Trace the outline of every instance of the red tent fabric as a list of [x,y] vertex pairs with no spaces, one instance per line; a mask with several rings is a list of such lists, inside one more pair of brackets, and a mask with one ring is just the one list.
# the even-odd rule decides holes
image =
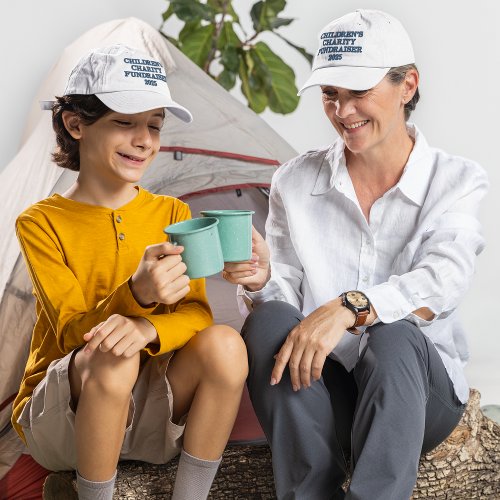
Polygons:
[[0,500],[42,500],[43,484],[45,479],[50,472],[35,462],[31,456],[23,454],[17,461],[7,474],[0,480]]

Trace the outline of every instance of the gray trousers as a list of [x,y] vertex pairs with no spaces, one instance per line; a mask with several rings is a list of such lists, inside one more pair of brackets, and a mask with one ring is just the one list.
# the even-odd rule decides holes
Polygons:
[[[271,449],[276,490],[279,499],[326,500],[330,499],[369,500],[409,500],[416,481],[420,453],[430,451],[447,437],[458,423],[465,407],[458,399],[439,355],[432,343],[414,324],[404,320],[389,324],[380,323],[370,328],[370,336],[355,368],[350,373],[338,362],[327,357],[321,379],[309,387],[294,393],[287,368],[280,384],[271,387],[270,379],[274,361],[273,357],[279,350],[288,334],[304,317],[299,311],[285,302],[271,301],[260,305],[249,315],[241,331],[248,350],[250,369],[248,383],[250,397]],[[348,460],[351,468],[352,479],[348,492],[344,493],[341,486],[346,477]]]

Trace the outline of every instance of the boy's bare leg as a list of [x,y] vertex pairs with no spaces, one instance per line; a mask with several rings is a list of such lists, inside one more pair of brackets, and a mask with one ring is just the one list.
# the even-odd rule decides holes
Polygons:
[[98,482],[107,481],[114,475],[124,437],[131,393],[138,375],[140,358],[139,352],[130,358],[114,355],[110,352],[101,352],[97,350],[92,353],[86,353],[81,348],[71,360],[69,372],[72,400],[74,405],[77,405],[75,423],[77,458],[77,466],[79,474],[88,480]]
[[[207,493],[233,426],[239,406],[242,391],[248,370],[246,348],[239,334],[228,326],[212,326],[194,336],[172,359],[167,372],[174,396],[173,420],[177,423],[184,414],[189,413],[184,438],[184,457],[187,461],[186,468],[202,466],[196,475],[196,483],[191,474],[181,474],[188,479],[184,483],[195,483],[197,497],[192,491],[193,484],[187,484],[192,498],[206,498],[204,487]],[[98,351],[88,355],[81,350],[74,357],[70,366],[70,380],[73,402],[78,404],[76,415],[77,464],[80,475],[91,481],[97,482],[108,481],[114,475],[124,435],[131,391],[137,378],[139,367],[139,355],[129,359]],[[206,474],[206,481],[201,479]]]
[[173,492],[171,500],[206,500],[235,420],[239,405],[244,382],[248,372],[246,348],[239,334],[228,326],[212,326],[200,332],[175,354],[167,370],[168,378],[172,387],[174,404],[173,415],[174,423],[178,421],[184,414],[188,414],[181,453]]
[[217,460],[221,457],[232,430],[239,406],[243,388],[248,372],[248,364],[245,344],[238,333],[230,327],[222,325],[214,325],[198,333],[181,349],[176,352],[167,370],[167,375],[172,388],[174,402],[173,419],[176,423],[184,414],[188,413],[183,445],[185,451],[191,455],[206,460]]

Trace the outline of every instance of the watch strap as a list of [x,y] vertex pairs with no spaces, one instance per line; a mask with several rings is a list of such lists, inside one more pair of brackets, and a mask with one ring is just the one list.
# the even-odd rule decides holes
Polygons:
[[366,321],[369,314],[369,313],[368,309],[364,311],[359,311],[355,312],[356,318],[354,325],[353,323],[353,328],[364,325]]

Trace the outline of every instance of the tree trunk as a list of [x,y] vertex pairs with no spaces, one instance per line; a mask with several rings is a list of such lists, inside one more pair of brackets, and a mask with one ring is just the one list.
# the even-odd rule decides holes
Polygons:
[[[467,500],[476,498],[496,500],[500,499],[500,425],[484,416],[479,407],[480,395],[478,391],[472,390],[466,411],[457,427],[444,443],[421,458],[417,483],[411,500],[430,499],[440,499]],[[267,445],[232,445],[226,449],[221,465],[208,498],[224,500],[249,499],[275,499],[270,451]],[[122,462],[119,466],[114,499],[162,499],[171,495],[177,466],[177,458],[165,465],[156,465],[139,462]],[[44,500],[76,499],[73,472],[49,474],[44,486]]]
[[412,499],[460,499],[467,500],[475,498],[486,499],[500,499],[500,425],[483,415],[480,408],[480,393],[476,390],[471,390],[470,397],[466,410],[460,422],[450,436],[440,445],[432,451],[421,458],[417,483]]

